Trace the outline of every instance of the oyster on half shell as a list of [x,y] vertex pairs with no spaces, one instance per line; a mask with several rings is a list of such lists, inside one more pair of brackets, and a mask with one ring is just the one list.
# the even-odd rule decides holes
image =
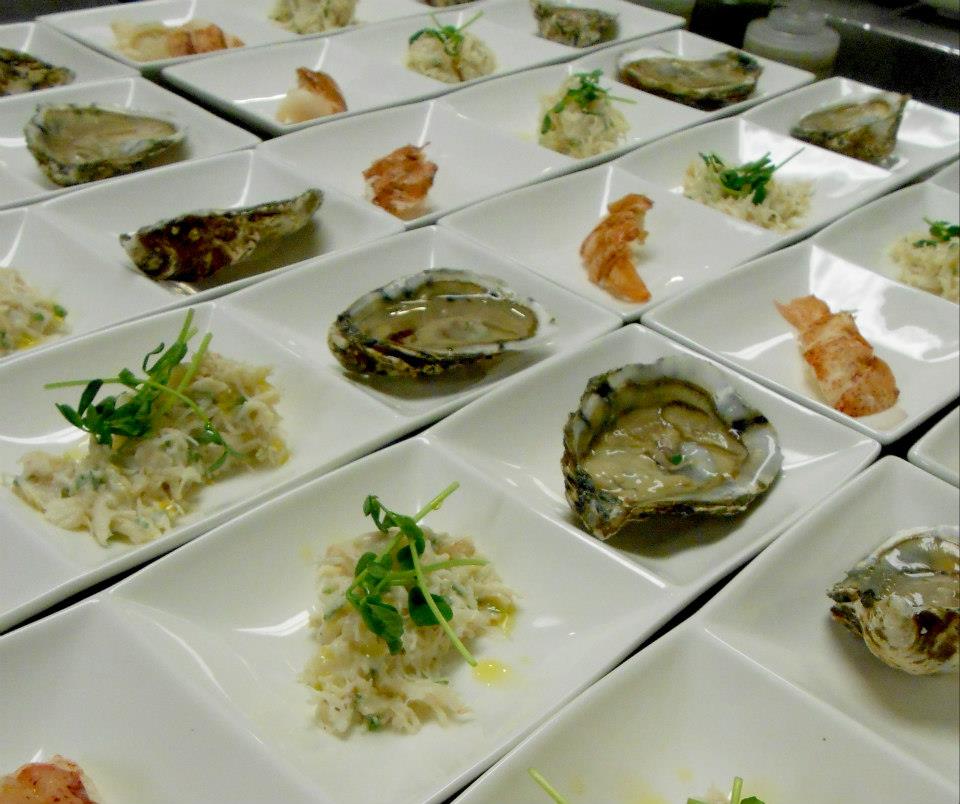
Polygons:
[[171,120],[121,108],[108,108],[95,105],[58,104],[40,106],[24,128],[26,145],[47,177],[60,186],[71,186],[133,172],[146,167],[149,161],[182,142],[185,137],[184,128]]
[[670,356],[651,364],[631,364],[590,378],[577,410],[570,413],[564,429],[564,449],[561,463],[567,500],[588,531],[600,539],[608,539],[630,521],[661,514],[686,515],[697,513],[725,516],[741,513],[774,482],[783,463],[775,430],[763,414],[746,404],[716,367],[693,356]]
[[593,8],[575,7],[543,0],[531,0],[531,9],[537,22],[539,35],[544,38],[565,45],[578,48],[586,48],[615,39],[619,33],[619,25],[616,15]]
[[68,68],[53,65],[20,51],[0,47],[0,96],[20,94],[37,90],[68,84],[74,80],[76,74]]
[[641,90],[703,110],[713,110],[744,100],[754,92],[763,69],[756,59],[742,52],[730,50],[706,59],[691,59],[672,57],[625,58],[620,64],[620,80]]
[[827,594],[834,602],[830,612],[835,619],[864,641],[871,653],[889,666],[916,675],[956,671],[960,665],[960,547],[958,543],[960,528],[953,526],[921,527],[901,532],[853,567]]
[[891,155],[896,145],[897,134],[909,96],[887,92],[874,95],[861,102],[845,102],[822,108],[803,117],[790,131],[792,136],[830,150],[868,162],[878,162]]
[[335,320],[328,333],[328,345],[340,363],[350,371],[398,376],[436,375],[460,367],[499,357],[510,351],[529,348],[542,344],[550,330],[550,317],[536,301],[519,298],[498,279],[455,268],[436,268],[393,281],[360,297]]
[[312,188],[295,197],[237,209],[196,211],[140,228],[136,232],[120,234],[120,242],[138,269],[154,280],[196,281],[211,276],[218,271],[251,255],[263,240],[281,238],[305,227],[322,202],[324,196],[320,190]]

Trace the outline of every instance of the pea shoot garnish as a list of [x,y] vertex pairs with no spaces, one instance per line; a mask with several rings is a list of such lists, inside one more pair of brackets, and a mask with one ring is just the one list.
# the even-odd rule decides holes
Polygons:
[[[208,474],[217,471],[230,456],[243,457],[226,443],[221,434],[193,399],[184,393],[196,374],[212,337],[210,332],[204,337],[189,363],[175,375],[175,371],[183,362],[188,350],[188,343],[198,332],[192,327],[193,313],[190,309],[176,340],[167,348],[163,342],[144,357],[141,368],[145,376],[139,377],[126,367],[114,377],[65,381],[46,384],[45,389],[85,386],[76,409],[60,402],[55,406],[72,425],[93,435],[99,445],[113,446],[115,436],[138,438],[149,434],[171,403],[180,402],[188,406],[200,419],[202,427],[190,435],[199,444],[215,444],[223,447],[223,452],[206,470]],[[98,402],[94,402],[102,387],[111,384],[124,385],[131,393],[104,397]],[[149,360],[159,355],[151,367]]]
[[800,153],[801,148],[779,164],[774,164],[767,153],[760,158],[731,168],[716,153],[700,154],[701,158],[725,190],[730,194],[741,198],[751,196],[751,200],[754,205],[760,205],[767,196],[769,183],[775,172]]
[[[730,804],[763,804],[765,803],[755,796],[751,796],[747,798],[742,798],[743,779],[740,777],[735,777],[733,784],[732,791],[730,795]],[[687,804],[709,804],[700,799],[688,798]]]
[[531,777],[556,804],[568,804],[567,799],[562,796],[539,771],[531,767],[526,770]]
[[436,28],[422,28],[409,37],[409,45],[424,36],[436,38],[440,43],[445,53],[452,58],[459,58],[464,40],[463,31],[481,17],[484,12],[480,11],[459,27],[452,25],[441,25],[434,14],[429,15],[436,25]]
[[399,514],[386,508],[375,495],[368,495],[363,504],[363,514],[371,517],[379,532],[394,536],[387,548],[379,554],[367,552],[360,557],[354,569],[354,580],[345,592],[345,598],[358,612],[369,630],[385,641],[391,654],[403,652],[402,638],[406,625],[398,608],[384,600],[383,594],[393,587],[403,587],[407,592],[409,618],[415,627],[441,626],[455,648],[472,667],[478,664],[447,622],[454,616],[449,602],[441,595],[430,593],[426,578],[434,571],[460,566],[483,566],[489,562],[478,558],[453,559],[426,565],[420,560],[426,545],[424,532],[417,523],[433,510],[439,509],[445,499],[460,486],[454,481],[413,516]]
[[928,224],[930,238],[925,238],[918,240],[912,244],[916,247],[934,247],[941,243],[949,243],[951,239],[960,238],[960,225],[951,224],[947,221],[943,220],[932,221],[924,216],[924,222]]
[[575,73],[574,77],[579,78],[579,84],[566,90],[564,96],[544,115],[541,126],[541,134],[547,134],[554,126],[552,115],[561,114],[568,104],[575,103],[584,114],[599,114],[591,109],[591,105],[595,102],[603,99],[631,103],[636,102],[631,99],[610,95],[609,90],[599,87],[599,80],[602,75],[602,69],[597,69],[587,73]]

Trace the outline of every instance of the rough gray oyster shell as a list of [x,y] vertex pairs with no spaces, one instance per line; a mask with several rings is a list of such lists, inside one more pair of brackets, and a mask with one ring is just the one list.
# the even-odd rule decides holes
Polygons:
[[336,318],[328,333],[329,347],[340,363],[350,371],[398,376],[433,375],[501,356],[512,350],[531,348],[542,343],[550,331],[550,317],[540,305],[531,299],[521,299],[497,279],[460,269],[436,268],[396,280],[362,296]]
[[19,94],[71,83],[75,77],[74,72],[67,68],[52,65],[23,52],[0,47],[0,96]]
[[830,150],[868,162],[879,162],[891,155],[896,145],[897,134],[909,96],[887,92],[877,94],[861,102],[844,102],[821,109],[804,116],[790,131],[792,136]]
[[108,108],[95,105],[56,104],[40,106],[24,128],[26,145],[47,177],[60,186],[71,186],[140,170],[151,160],[182,142],[186,136],[183,127],[171,120],[121,108]]
[[756,59],[742,52],[730,50],[706,59],[688,59],[677,57],[650,57],[635,59],[628,56],[620,64],[620,80],[641,90],[703,110],[713,110],[744,100],[754,92],[763,69]]
[[959,529],[955,526],[935,526],[903,531],[858,563],[826,593],[835,602],[830,611],[834,618],[863,640],[871,653],[889,666],[916,675],[955,671],[960,665],[958,650],[960,643],[960,566]]
[[775,430],[763,414],[749,406],[732,388],[720,370],[703,360],[690,356],[670,356],[651,364],[631,364],[590,378],[576,411],[571,412],[564,429],[562,467],[567,500],[589,533],[606,540],[631,521],[658,515],[705,514],[727,516],[741,513],[774,482],[783,463]]
[[149,277],[158,280],[196,281],[210,276],[252,254],[263,240],[282,237],[293,233],[305,226],[322,203],[323,195],[319,189],[309,189],[295,197],[237,209],[197,211],[140,228],[136,232],[120,234],[120,243],[138,268]]
[[539,36],[555,42],[577,48],[585,48],[615,39],[620,31],[616,15],[592,8],[575,7],[538,0],[531,0],[531,7],[538,26]]

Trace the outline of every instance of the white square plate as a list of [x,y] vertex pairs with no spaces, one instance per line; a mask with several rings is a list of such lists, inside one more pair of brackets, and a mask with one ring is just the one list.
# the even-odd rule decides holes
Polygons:
[[252,146],[259,142],[259,138],[227,122],[174,94],[138,77],[133,77],[48,90],[41,96],[30,93],[11,100],[0,107],[0,208],[30,203],[88,185],[65,188],[51,182],[39,167],[36,160],[27,148],[23,131],[40,104],[93,104],[159,116],[186,128],[186,142],[150,162],[151,167],[223,153]]
[[565,157],[532,144],[515,142],[502,133],[464,118],[441,103],[434,101],[375,112],[311,128],[269,141],[258,148],[259,153],[308,179],[330,185],[378,214],[388,214],[367,200],[363,172],[375,161],[406,145],[425,146],[425,157],[439,166],[427,198],[427,209],[423,215],[408,221],[390,217],[410,228],[433,222],[442,215],[498,193],[539,180],[570,161]]
[[[530,729],[615,664],[659,624],[675,606],[669,594],[625,562],[616,560],[590,540],[568,533],[510,497],[468,463],[447,455],[422,437],[382,451],[257,509],[120,585],[110,593],[123,615],[163,657],[163,665],[189,684],[217,698],[230,715],[240,712],[246,730],[312,784],[321,801],[414,804],[442,801],[482,771]],[[462,485],[424,524],[437,531],[470,537],[520,599],[510,635],[496,634],[470,646],[478,660],[496,660],[509,668],[506,681],[489,686],[477,681],[464,661],[452,664],[448,681],[474,713],[471,718],[445,726],[429,721],[414,736],[356,728],[346,739],[328,733],[313,721],[313,693],[298,677],[315,649],[307,619],[318,598],[314,565],[329,546],[375,529],[361,511],[365,495],[375,493],[392,509],[405,512],[418,509],[454,479]],[[411,754],[430,759],[411,763]],[[569,593],[576,583],[585,594]],[[603,588],[602,596],[586,591]]]
[[[670,31],[633,42],[606,49],[573,62],[573,66],[581,72],[600,68],[613,81],[619,74],[620,66],[626,62],[641,58],[658,58],[677,57],[683,59],[707,59],[731,50],[727,45],[681,29]],[[814,78],[813,74],[782,63],[751,54],[761,65],[763,69],[754,92],[745,100],[711,111],[704,111],[669,100],[671,104],[694,113],[699,122],[733,115],[783,93],[812,82]],[[613,94],[621,94],[622,89],[630,86],[618,81]]]
[[120,244],[118,235],[193,211],[234,208],[290,198],[313,186],[324,191],[324,199],[309,225],[287,237],[264,244],[253,256],[200,281],[191,283],[163,282],[173,301],[191,293],[193,301],[210,298],[259,281],[278,269],[323,254],[349,248],[402,230],[402,226],[384,211],[344,196],[324,182],[312,183],[301,174],[263,159],[257,151],[250,150],[162,168],[109,181],[102,185],[79,190],[43,203],[42,210],[53,222],[115,265],[135,272],[134,265]]
[[[886,278],[810,244],[801,244],[747,264],[714,283],[694,290],[651,311],[643,320],[647,325],[745,373],[786,396],[865,433],[885,444],[900,438],[960,394],[960,326],[955,305]],[[825,301],[833,312],[854,310],[859,331],[891,368],[901,393],[895,406],[877,414],[855,418],[838,411],[823,401],[808,374],[792,327],[774,306],[811,293]]]
[[[892,742],[955,786],[960,767],[956,745],[960,736],[960,699],[956,675],[914,676],[889,667],[871,655],[864,643],[832,619],[827,591],[854,565],[900,531],[927,525],[958,524],[959,490],[894,457],[886,457],[844,487],[800,521],[713,601],[705,618],[707,628],[738,651],[795,686],[859,721],[868,732]],[[897,801],[889,792],[881,800]]]
[[929,182],[956,193],[960,193],[960,161],[954,161],[953,163],[942,169],[931,178]]
[[960,408],[954,408],[911,447],[908,454],[909,460],[914,464],[956,486],[960,485]]
[[[721,274],[725,270],[773,247],[776,238],[766,231],[731,218],[661,188],[613,166],[600,166],[501,196],[442,219],[441,226],[461,232],[514,259],[555,282],[628,320],[637,320],[643,310],[687,289]],[[606,214],[608,204],[631,192],[645,193],[654,203],[645,224],[650,234],[642,249],[643,258],[637,261],[638,273],[650,289],[651,301],[642,304],[620,300],[590,281],[578,251],[583,241]]]
[[[911,99],[907,104],[899,130],[895,150],[885,165],[892,171],[896,186],[902,185],[957,156],[960,145],[960,116]],[[791,129],[802,117],[821,108],[844,102],[858,102],[882,90],[846,78],[834,77],[800,89],[750,110],[743,116],[748,120],[784,135],[789,135]]]
[[624,802],[682,802],[714,790],[729,792],[734,776],[745,778],[744,795],[756,795],[769,804],[811,801],[823,804],[870,801],[887,804],[910,801],[950,804],[957,798],[951,787],[871,733],[797,691],[773,673],[750,662],[691,626],[669,634],[604,678],[529,737],[456,800],[456,804],[543,804],[549,798],[527,774],[530,767],[539,771],[573,804],[620,804]]
[[[137,546],[113,541],[104,549],[87,533],[56,528],[5,486],[0,491],[0,630],[79,590],[167,551],[268,498],[387,443],[416,426],[317,364],[312,355],[298,352],[258,322],[212,303],[196,308],[197,338],[213,332],[212,350],[251,364],[273,366],[271,380],[281,395],[277,407],[291,457],[279,468],[234,475],[202,489],[189,513],[159,539]],[[160,342],[170,343],[181,326],[184,311],[171,311],[72,340],[0,366],[0,477],[10,480],[19,470],[19,457],[36,448],[60,453],[86,442],[87,435],[67,423],[55,407],[57,401],[75,405],[81,389],[44,390],[45,382],[111,376],[124,366],[137,370],[145,354]],[[317,415],[318,400],[322,400],[324,415]]]
[[[772,488],[743,515],[731,518],[663,518],[634,524],[603,544],[613,553],[641,566],[684,595],[696,595],[744,562],[776,537],[787,525],[833,489],[868,464],[878,452],[877,443],[809,411],[728,370],[722,370],[732,386],[772,422],[778,433],[784,459],[782,474]],[[581,532],[565,498],[560,463],[563,450],[563,428],[570,412],[575,410],[589,378],[632,362],[651,363],[663,356],[692,353],[650,331],[633,324],[534,369],[435,426],[430,432],[436,442],[457,452],[524,500],[527,505],[577,533]]]
[[[357,388],[413,426],[440,418],[490,389],[500,381],[543,360],[583,344],[617,327],[617,317],[596,307],[455,232],[431,227],[392,237],[302,267],[224,299],[223,304],[242,315],[258,319],[292,349],[311,356],[324,373]],[[531,350],[508,353],[501,362],[473,368],[454,376],[434,375],[420,379],[361,375],[345,372],[327,347],[327,332],[338,316],[365,294],[403,277],[440,267],[460,268],[501,280],[521,298],[534,298],[554,317],[555,329],[544,342]],[[282,310],[282,321],[278,320],[277,310]]]
[[678,133],[621,157],[616,163],[625,170],[678,194],[683,194],[683,178],[688,165],[700,158],[699,153],[716,153],[728,164],[738,165],[768,155],[777,165],[796,153],[793,158],[775,173],[775,179],[784,182],[808,181],[813,184],[809,211],[798,228],[781,233],[773,232],[779,247],[800,240],[835,219],[890,189],[892,179],[889,171],[805,144],[760,127],[740,118],[716,121]]

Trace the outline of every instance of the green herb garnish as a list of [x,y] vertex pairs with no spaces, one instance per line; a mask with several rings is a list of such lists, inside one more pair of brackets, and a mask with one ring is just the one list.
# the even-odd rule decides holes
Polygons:
[[775,171],[782,167],[804,149],[800,149],[778,165],[769,160],[769,152],[758,159],[735,167],[728,167],[716,153],[705,154],[701,152],[700,156],[709,169],[713,172],[719,182],[730,194],[742,198],[752,194],[751,200],[754,205],[760,205],[767,196],[767,185],[772,178]]
[[913,242],[914,247],[933,247],[941,243],[948,243],[951,239],[960,238],[960,225],[951,224],[944,220],[932,221],[924,216],[924,220],[928,225],[931,239],[923,239]]
[[405,629],[404,618],[396,607],[383,599],[383,594],[393,587],[402,587],[407,590],[409,617],[415,627],[441,626],[456,649],[471,666],[478,664],[448,624],[453,615],[449,602],[442,596],[428,592],[427,576],[437,570],[459,566],[481,566],[488,563],[483,559],[452,559],[423,566],[420,558],[426,546],[425,535],[417,523],[430,512],[439,508],[445,499],[460,486],[454,481],[412,517],[396,513],[386,508],[375,495],[368,495],[363,504],[363,514],[372,518],[378,530],[385,534],[397,530],[387,549],[379,554],[368,552],[362,555],[355,566],[354,580],[345,593],[345,598],[358,612],[369,630],[385,641],[392,655],[403,651],[402,637]]
[[557,791],[539,771],[531,767],[526,770],[531,777],[553,800],[557,804],[568,804],[567,800]]
[[675,454],[670,456],[669,460],[670,460],[671,464],[675,465],[679,465],[683,460],[683,454]]
[[[67,381],[45,384],[47,390],[85,385],[76,409],[60,402],[55,406],[71,424],[93,435],[97,443],[112,447],[114,435],[132,438],[143,437],[151,432],[157,420],[173,402],[178,401],[192,409],[203,423],[200,430],[190,435],[198,444],[216,444],[223,447],[223,453],[206,469],[209,474],[221,468],[229,456],[243,457],[226,443],[221,434],[196,403],[183,392],[192,380],[207,350],[212,334],[206,335],[175,386],[172,382],[172,374],[185,358],[189,341],[198,331],[192,327],[193,313],[190,309],[174,343],[168,348],[162,343],[146,355],[140,367],[147,376],[139,377],[125,367],[116,377]],[[134,393],[105,397],[98,402],[93,402],[103,385],[121,384]],[[150,359],[158,355],[157,360],[149,367]]]
[[590,110],[590,104],[602,99],[615,100],[628,103],[636,103],[631,99],[610,95],[608,90],[599,86],[599,80],[602,75],[601,68],[588,73],[574,73],[575,77],[579,78],[580,82],[578,86],[567,89],[563,97],[544,115],[541,126],[541,134],[545,134],[553,128],[552,115],[561,113],[569,103],[576,103],[584,114],[598,114]]
[[446,55],[452,58],[458,58],[464,41],[463,31],[470,25],[483,15],[481,10],[461,26],[441,25],[434,14],[429,14],[437,28],[422,28],[409,37],[409,45],[413,43],[423,36],[433,37],[440,42]]
[[[732,791],[730,795],[730,804],[765,804],[759,798],[752,796],[746,798],[742,798],[743,779],[740,777],[735,777],[733,784]],[[708,803],[698,799],[688,798],[687,804],[706,804]]]
[[54,304],[53,307],[54,314],[58,317],[62,318],[66,317],[67,313],[67,309],[58,304]]

